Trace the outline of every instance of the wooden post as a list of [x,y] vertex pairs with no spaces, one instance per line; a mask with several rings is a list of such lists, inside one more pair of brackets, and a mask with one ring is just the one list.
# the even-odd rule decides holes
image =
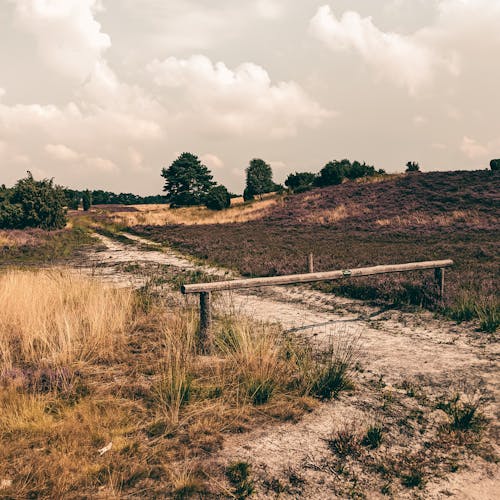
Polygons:
[[200,314],[199,337],[199,346],[201,351],[205,354],[210,354],[213,346],[213,341],[211,329],[212,318],[211,317],[211,296],[210,292],[200,292]]
[[444,273],[445,269],[443,268],[436,268],[434,272],[435,279],[438,290],[438,296],[440,300],[443,300],[444,296]]
[[312,252],[310,252],[308,258],[308,269],[309,273],[314,273],[314,256]]

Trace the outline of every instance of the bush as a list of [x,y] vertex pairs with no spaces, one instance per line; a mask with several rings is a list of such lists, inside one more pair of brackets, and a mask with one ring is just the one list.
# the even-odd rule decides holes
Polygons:
[[344,165],[340,162],[335,161],[327,163],[320,172],[316,182],[317,186],[325,186],[336,185],[341,184],[344,178]]
[[285,185],[295,193],[303,192],[312,187],[316,176],[315,174],[308,172],[297,172],[294,174],[290,174],[285,181]]
[[90,191],[88,190],[87,190],[83,192],[82,199],[83,210],[87,212],[90,208],[92,204],[92,196]]
[[63,189],[59,186],[54,185],[53,179],[45,179],[37,182],[29,171],[25,179],[20,179],[12,190],[2,190],[3,201],[0,207],[0,228],[9,229],[23,229],[27,227],[36,227],[48,230],[64,228],[67,222],[65,206],[66,198]]
[[490,162],[490,167],[492,171],[496,171],[500,170],[500,159],[492,159]]
[[206,207],[211,210],[223,210],[229,208],[231,204],[231,196],[227,189],[223,185],[219,185],[212,188],[207,195],[205,203]]
[[420,167],[418,163],[416,162],[407,162],[406,167],[406,172],[418,172],[420,171]]

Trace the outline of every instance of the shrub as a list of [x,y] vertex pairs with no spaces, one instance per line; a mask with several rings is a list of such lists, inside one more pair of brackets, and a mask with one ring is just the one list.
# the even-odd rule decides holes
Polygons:
[[83,193],[82,198],[82,203],[83,209],[84,211],[88,211],[90,208],[92,204],[92,196],[90,191],[89,190],[85,190]]
[[490,162],[490,167],[492,171],[496,171],[500,170],[500,159],[492,159]]
[[294,192],[297,193],[303,192],[311,188],[317,175],[309,172],[297,172],[294,174],[290,174],[285,181],[285,185]]
[[366,433],[361,442],[363,446],[370,447],[371,449],[375,449],[379,447],[382,441],[383,434],[383,430],[381,426],[377,425],[371,425],[368,429]]
[[350,374],[355,364],[357,356],[357,339],[353,339],[349,334],[335,339],[331,339],[330,346],[327,352],[322,354],[311,374],[308,376],[312,376],[310,387],[310,391],[312,395],[320,399],[325,400],[335,397],[342,391],[352,389],[352,383]]
[[416,162],[412,162],[408,161],[406,165],[406,172],[418,172],[420,171],[420,167],[418,163]]
[[480,410],[482,402],[482,399],[478,397],[474,398],[469,398],[464,401],[460,395],[456,394],[451,400],[447,401],[445,400],[438,403],[437,408],[442,410],[449,416],[449,430],[454,431],[465,432],[469,431],[476,432],[480,432],[483,428],[486,420],[483,414]]
[[208,192],[205,203],[206,207],[211,210],[222,210],[230,207],[231,203],[231,196],[227,189],[223,185],[219,185],[214,187]]
[[235,498],[242,499],[251,496],[254,490],[254,486],[250,476],[251,468],[247,462],[238,462],[228,466],[226,469],[226,475],[229,481],[235,490],[234,493]]
[[341,162],[333,161],[324,166],[320,172],[316,180],[316,184],[319,186],[325,186],[336,185],[341,184],[344,178],[344,166]]
[[345,458],[349,456],[356,457],[360,451],[360,438],[359,434],[352,424],[351,426],[346,426],[333,433],[327,441],[327,443],[330,449],[341,458]]
[[11,229],[23,229],[27,227],[36,227],[48,230],[63,228],[67,223],[65,206],[66,200],[64,192],[61,187],[54,185],[53,179],[45,179],[41,181],[35,181],[32,175],[29,171],[25,179],[20,179],[12,190],[3,190],[3,201],[0,206],[0,228]]

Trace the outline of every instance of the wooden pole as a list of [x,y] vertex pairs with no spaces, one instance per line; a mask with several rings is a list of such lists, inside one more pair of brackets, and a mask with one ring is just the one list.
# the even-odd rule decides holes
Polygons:
[[309,273],[314,273],[314,256],[312,252],[310,252],[308,258],[308,267]]
[[445,269],[443,268],[436,268],[434,272],[435,279],[438,290],[438,296],[440,300],[443,300],[444,296],[444,275]]
[[321,272],[282,276],[260,278],[244,279],[218,282],[183,285],[181,288],[182,293],[187,294],[225,290],[246,289],[266,286],[287,285],[292,284],[341,279],[348,277],[353,277],[368,276],[380,274],[432,269],[449,267],[453,265],[453,260],[444,260],[440,261],[430,261],[391,265],[386,265],[363,268],[349,269],[325,272]]
[[202,353],[209,354],[212,352],[213,344],[212,330],[211,325],[212,321],[211,312],[211,296],[210,292],[200,292],[200,314],[199,339],[199,347]]

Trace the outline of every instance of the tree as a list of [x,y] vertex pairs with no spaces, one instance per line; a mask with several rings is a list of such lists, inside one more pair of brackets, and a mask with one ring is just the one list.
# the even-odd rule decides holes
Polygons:
[[230,207],[231,203],[231,196],[226,187],[221,185],[217,185],[211,189],[207,195],[206,199],[205,204],[208,209],[215,210],[222,210]]
[[172,206],[199,205],[203,203],[209,191],[215,184],[213,177],[207,167],[201,163],[197,156],[190,153],[183,153],[167,168],[162,169],[161,176],[165,178],[165,184],[163,189],[166,193],[168,199]]
[[312,187],[316,176],[314,173],[308,172],[297,172],[294,174],[290,173],[285,181],[285,185],[294,192],[297,193],[305,191]]
[[0,204],[0,228],[9,228],[22,229],[28,227],[36,227],[48,230],[63,228],[66,224],[66,197],[62,187],[54,185],[53,179],[46,179],[39,181],[35,180],[29,171],[27,177],[18,181],[13,189],[9,191]]
[[246,200],[251,199],[257,195],[261,196],[262,194],[272,192],[274,189],[275,185],[272,179],[273,176],[271,166],[261,159],[252,159],[249,165],[246,169],[246,186],[244,194],[244,199]]
[[494,159],[490,161],[490,167],[492,171],[496,171],[500,170],[500,159]]
[[82,195],[82,201],[83,209],[84,211],[88,211],[90,208],[92,204],[92,195],[90,191],[89,190],[85,190]]
[[319,186],[325,186],[336,185],[341,184],[344,178],[345,166],[344,159],[342,162],[334,161],[330,162],[323,167],[318,176],[315,183]]
[[406,172],[420,172],[420,167],[418,163],[416,162],[409,161],[406,165]]

